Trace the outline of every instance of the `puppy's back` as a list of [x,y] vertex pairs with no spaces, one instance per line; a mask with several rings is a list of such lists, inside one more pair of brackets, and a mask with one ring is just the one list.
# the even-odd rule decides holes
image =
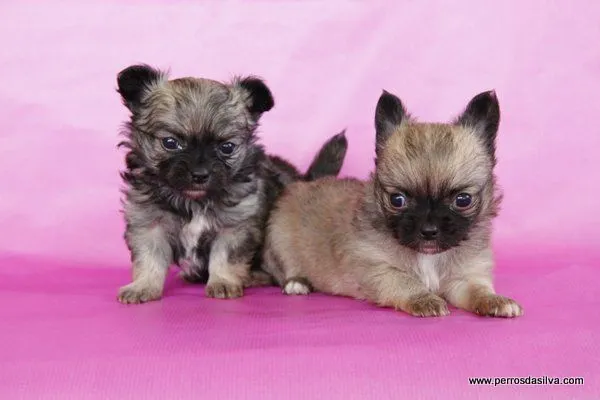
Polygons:
[[277,202],[271,214],[268,226],[265,247],[265,269],[272,273],[281,286],[289,278],[306,277],[318,288],[320,280],[326,283],[328,275],[339,274],[340,260],[344,251],[343,247],[350,232],[353,217],[364,190],[364,183],[354,179],[338,179],[327,177],[311,182],[297,182],[288,186]]

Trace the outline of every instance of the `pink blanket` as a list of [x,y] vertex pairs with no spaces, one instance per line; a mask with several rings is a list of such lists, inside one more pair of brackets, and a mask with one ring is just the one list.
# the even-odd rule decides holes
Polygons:
[[[600,364],[598,283],[600,279],[599,137],[597,120],[600,108],[600,3],[592,1],[415,2],[393,1],[365,2],[331,0],[322,2],[276,1],[189,2],[187,1],[3,2],[0,6],[1,81],[0,106],[0,399],[199,399],[341,399],[600,398]],[[194,75],[226,80],[235,74],[257,74],[264,77],[276,96],[276,107],[263,117],[261,132],[266,147],[305,168],[323,139],[346,127],[350,147],[343,175],[366,177],[372,167],[374,138],[373,113],[381,88],[397,93],[417,117],[430,121],[451,119],[475,93],[495,88],[503,114],[499,136],[499,181],[507,194],[496,226],[497,290],[522,302],[526,316],[516,320],[483,319],[454,309],[445,319],[420,319],[348,299],[316,295],[288,299],[276,289],[251,289],[243,299],[226,301],[204,298],[201,287],[185,285],[171,276],[163,302],[127,307],[115,302],[117,288],[129,281],[128,255],[122,239],[123,224],[119,212],[119,176],[123,154],[116,149],[119,127],[127,115],[115,90],[117,71],[137,61],[171,69],[173,76]],[[526,384],[473,385],[468,378],[533,377],[583,377],[584,385]]]

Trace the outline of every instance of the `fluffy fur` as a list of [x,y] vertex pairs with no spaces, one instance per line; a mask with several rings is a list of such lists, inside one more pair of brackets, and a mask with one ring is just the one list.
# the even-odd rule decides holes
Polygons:
[[333,136],[325,145],[305,175],[301,174],[292,164],[281,158],[266,155],[255,134],[260,116],[273,107],[274,101],[270,91],[263,81],[255,77],[239,78],[228,84],[205,79],[189,78],[169,80],[164,73],[145,65],[136,65],[125,69],[118,76],[118,90],[132,117],[124,129],[125,141],[120,144],[127,149],[126,169],[122,174],[125,185],[124,211],[126,222],[125,239],[132,255],[133,282],[120,289],[118,299],[124,303],[137,303],[160,299],[169,265],[176,263],[182,268],[184,278],[190,281],[207,283],[206,294],[211,297],[230,298],[242,296],[244,286],[269,282],[267,275],[250,269],[258,261],[257,254],[262,244],[266,219],[273,202],[285,185],[296,180],[310,180],[328,174],[336,175],[341,168],[347,145],[344,133]]
[[447,302],[455,306],[481,315],[512,318],[522,314],[522,309],[515,301],[495,294],[492,278],[493,258],[490,240],[493,219],[497,213],[500,200],[493,172],[495,161],[495,141],[500,115],[497,98],[493,90],[474,97],[459,118],[451,124],[419,123],[411,118],[398,98],[386,91],[380,96],[376,112],[376,169],[369,181],[327,178],[308,183],[294,183],[286,188],[274,207],[268,224],[264,253],[265,269],[273,275],[286,294],[306,294],[312,290],[368,300],[381,306],[392,307],[417,316],[440,316],[448,314]]

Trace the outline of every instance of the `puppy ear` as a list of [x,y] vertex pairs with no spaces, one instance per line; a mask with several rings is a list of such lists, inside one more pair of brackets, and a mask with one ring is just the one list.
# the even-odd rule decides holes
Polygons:
[[375,118],[376,138],[376,149],[377,155],[382,149],[386,141],[396,129],[407,117],[407,113],[400,99],[396,96],[384,90],[379,99],[376,108]]
[[464,112],[457,119],[456,124],[473,129],[483,140],[490,154],[494,155],[495,151],[495,141],[499,126],[500,116],[500,112],[498,100],[495,91],[494,90],[477,94],[468,104]]
[[117,77],[118,91],[122,98],[123,104],[133,112],[139,108],[143,96],[146,90],[154,83],[163,80],[165,76],[162,72],[144,64],[137,65],[133,65],[122,70]]
[[253,76],[243,78],[236,80],[236,85],[246,92],[247,96],[247,107],[251,114],[257,119],[265,112],[270,110],[274,105],[274,100],[271,92],[262,79]]

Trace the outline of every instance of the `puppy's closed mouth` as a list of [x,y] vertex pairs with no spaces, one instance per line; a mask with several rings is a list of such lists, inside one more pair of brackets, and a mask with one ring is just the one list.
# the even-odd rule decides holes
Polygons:
[[444,251],[441,247],[434,243],[423,243],[419,245],[418,250],[420,253],[430,255],[442,253]]
[[196,190],[192,189],[190,190],[184,190],[183,192],[184,196],[196,200],[203,198],[204,196],[205,198],[206,192],[205,190]]

